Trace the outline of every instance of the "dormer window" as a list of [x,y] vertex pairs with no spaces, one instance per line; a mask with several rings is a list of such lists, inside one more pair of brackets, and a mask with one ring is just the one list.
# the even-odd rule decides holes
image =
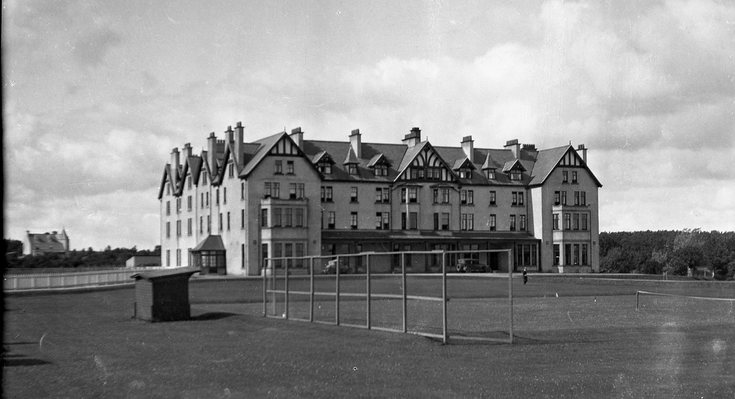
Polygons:
[[387,176],[387,173],[388,169],[387,165],[376,165],[374,168],[374,175],[377,176]]
[[459,170],[459,174],[460,178],[465,179],[469,179],[472,177],[472,173],[471,169],[467,168],[463,168]]
[[330,162],[323,161],[318,163],[317,168],[319,172],[325,175],[330,175],[332,172],[332,166]]
[[347,170],[350,175],[357,175],[358,173],[357,165],[355,164],[348,164],[347,166]]
[[495,175],[496,171],[493,167],[492,169],[485,169],[485,174],[486,178],[491,179],[495,179],[496,177]]
[[519,181],[522,179],[522,175],[521,171],[515,170],[514,170],[510,172],[510,179],[513,181]]

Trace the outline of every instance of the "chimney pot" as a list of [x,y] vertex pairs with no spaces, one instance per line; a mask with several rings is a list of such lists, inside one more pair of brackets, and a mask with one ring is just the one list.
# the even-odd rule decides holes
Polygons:
[[291,137],[295,142],[299,148],[303,149],[303,132],[301,127],[297,127],[291,130]]
[[474,146],[474,142],[471,135],[467,136],[464,136],[461,143],[461,146],[467,158],[472,162],[473,160]]
[[350,141],[350,144],[354,152],[358,159],[362,158],[361,147],[361,135],[359,129],[353,129],[349,137]]
[[402,141],[409,147],[412,147],[421,142],[421,129],[418,127],[413,127],[410,131],[410,133],[406,135]]
[[505,147],[510,147],[510,151],[511,150],[514,157],[514,158],[518,159],[520,154],[520,147],[521,147],[518,141],[518,139],[514,139],[506,142]]

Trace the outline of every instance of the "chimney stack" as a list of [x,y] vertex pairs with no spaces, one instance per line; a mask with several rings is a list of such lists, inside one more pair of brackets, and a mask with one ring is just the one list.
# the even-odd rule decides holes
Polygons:
[[227,129],[225,131],[225,139],[228,144],[233,141],[233,131],[231,125],[228,125]]
[[207,161],[209,165],[209,168],[212,173],[212,177],[216,172],[217,165],[216,164],[216,145],[217,139],[215,133],[211,132],[207,140],[207,149],[208,147]]
[[290,136],[295,143],[296,143],[299,148],[303,150],[303,132],[301,128],[302,127],[297,127],[293,129],[292,130]]
[[465,154],[470,161],[471,162],[473,162],[474,144],[473,146],[474,142],[472,136],[470,135],[471,136],[466,136],[462,138],[461,146]]
[[242,167],[243,150],[244,138],[244,129],[241,121],[238,121],[235,128],[235,135],[234,140],[235,138],[234,150],[236,154],[235,160],[236,159],[240,167]]
[[584,144],[580,144],[578,147],[577,151],[578,153],[581,152],[581,154],[582,158],[586,165],[587,159],[587,149]]
[[358,159],[362,159],[361,148],[361,134],[359,129],[353,129],[349,137],[351,146],[354,152]]
[[409,147],[412,147],[421,142],[421,131],[419,127],[413,127],[410,132],[410,133],[406,135],[402,141],[405,144]]
[[171,157],[171,162],[172,176],[175,182],[178,177],[179,168],[180,164],[179,152],[177,147],[172,148]]
[[192,148],[190,143],[184,143],[182,154],[184,162],[192,155]]
[[506,148],[510,147],[510,149],[515,159],[518,159],[520,155],[520,145],[518,141],[518,139],[515,139],[507,141],[504,147]]

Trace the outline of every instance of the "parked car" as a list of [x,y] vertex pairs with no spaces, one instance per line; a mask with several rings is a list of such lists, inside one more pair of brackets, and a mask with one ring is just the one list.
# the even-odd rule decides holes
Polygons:
[[467,272],[486,272],[490,271],[490,266],[481,263],[474,259],[464,258],[458,260],[456,267],[457,271],[462,273]]
[[[338,259],[334,259],[327,262],[327,263],[322,270],[322,274],[336,274]],[[350,268],[348,264],[343,260],[339,260],[339,270],[340,274],[346,274],[350,272]]]

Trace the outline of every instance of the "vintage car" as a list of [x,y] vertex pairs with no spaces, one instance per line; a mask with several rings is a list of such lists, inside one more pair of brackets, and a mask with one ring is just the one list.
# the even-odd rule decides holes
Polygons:
[[456,270],[461,273],[468,272],[486,272],[490,271],[490,267],[488,265],[480,263],[480,262],[474,259],[466,258],[462,258],[457,261]]
[[[336,274],[338,259],[334,259],[327,262],[327,264],[323,267],[322,272],[324,274]],[[339,260],[339,274],[346,274],[350,272],[350,268],[348,264],[343,260]]]

